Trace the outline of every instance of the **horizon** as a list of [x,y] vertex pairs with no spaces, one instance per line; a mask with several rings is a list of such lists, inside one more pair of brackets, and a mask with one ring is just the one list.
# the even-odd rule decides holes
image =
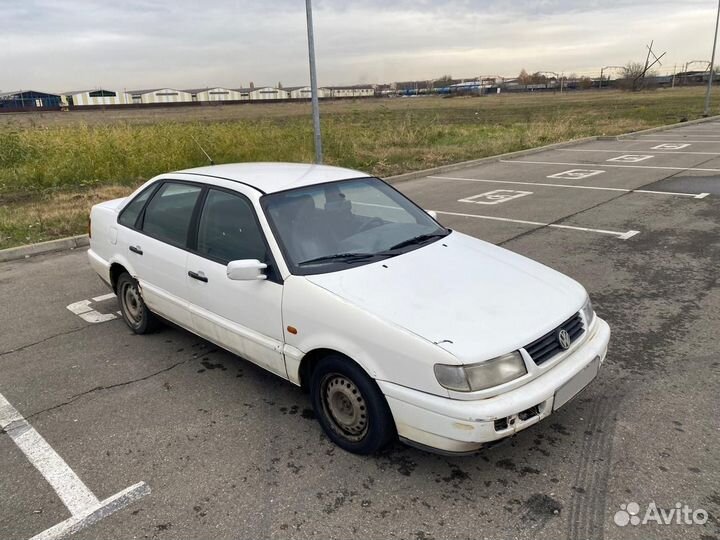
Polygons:
[[[337,86],[432,80],[450,74],[459,79],[499,75],[510,78],[521,72],[552,71],[598,78],[602,66],[645,61],[646,45],[654,39],[656,55],[668,51],[657,71],[668,73],[681,70],[689,60],[709,60],[716,3],[709,0],[690,0],[683,3],[618,0],[570,2],[564,0],[507,2],[490,1],[479,11],[469,0],[371,1],[358,6],[346,0],[328,1],[316,0],[314,10],[319,86]],[[121,6],[72,0],[60,6],[46,0],[31,0],[21,5],[8,6],[0,23],[0,61],[6,68],[0,82],[0,92],[28,89],[65,93],[75,88],[93,89],[242,87],[254,81],[256,86],[298,86],[295,82],[308,80],[304,2],[280,0],[270,7],[246,1],[224,2],[198,10],[193,3],[183,0],[171,4],[156,0],[132,0]],[[468,77],[456,77],[456,73],[475,74]]]

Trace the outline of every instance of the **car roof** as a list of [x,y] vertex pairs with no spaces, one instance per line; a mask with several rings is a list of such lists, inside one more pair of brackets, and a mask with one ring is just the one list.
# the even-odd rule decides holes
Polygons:
[[207,166],[188,169],[177,171],[181,173],[201,175],[241,182],[251,186],[265,193],[271,193],[294,188],[341,180],[365,177],[371,176],[366,173],[354,170],[331,166],[299,163],[277,163],[264,162],[260,163],[238,163]]

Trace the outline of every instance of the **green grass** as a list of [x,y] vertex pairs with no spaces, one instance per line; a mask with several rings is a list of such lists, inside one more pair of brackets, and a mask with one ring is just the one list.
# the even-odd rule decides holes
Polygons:
[[[205,158],[191,138],[199,139],[217,163],[248,161],[311,161],[313,157],[312,133],[307,104],[269,105],[182,109],[160,114],[155,111],[133,111],[131,115],[119,112],[56,113],[38,120],[25,118],[0,118],[0,248],[84,232],[88,206],[108,195],[121,196],[146,179],[163,172],[207,164]],[[702,109],[702,89],[678,89],[633,94],[620,92],[497,96],[478,98],[420,98],[323,103],[323,138],[327,163],[355,168],[385,176],[592,135],[613,135],[698,117]]]

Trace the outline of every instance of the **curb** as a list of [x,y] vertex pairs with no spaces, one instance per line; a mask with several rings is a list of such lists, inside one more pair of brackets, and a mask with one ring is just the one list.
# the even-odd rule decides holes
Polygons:
[[[562,148],[599,140],[623,140],[633,136],[658,132],[689,125],[698,124],[720,119],[720,114],[703,118],[661,126],[614,136],[594,136],[571,140],[477,159],[406,173],[385,178],[384,180],[392,185],[432,175],[440,174],[487,163],[495,162],[509,158],[526,156],[550,150]],[[89,239],[87,235],[79,235],[65,238],[0,250],[0,262],[5,262],[27,258],[37,255],[89,246]]]
[[520,157],[555,149],[562,148],[599,140],[606,141],[622,140],[633,136],[663,131],[685,126],[707,122],[720,119],[720,115],[708,117],[656,127],[638,131],[612,136],[601,135],[575,139],[498,155],[441,166],[429,169],[420,170],[384,178],[389,184],[395,184],[427,176],[449,172],[477,165],[494,162],[515,157]]
[[487,157],[440,166],[433,168],[420,170],[384,178],[385,181],[391,185],[427,176],[449,172],[473,166],[499,161],[505,159],[530,155],[543,152],[549,150],[572,146],[597,140],[598,136],[592,136],[560,142],[551,144]]
[[720,119],[720,115],[715,115],[677,123],[642,130],[619,135],[614,137],[610,137],[611,140],[622,140],[628,137],[638,135],[655,133],[675,128],[691,125],[700,124],[715,120]]
[[0,262],[5,262],[28,258],[32,256],[60,251],[71,250],[89,245],[89,238],[86,234],[38,243],[26,245],[0,250]]

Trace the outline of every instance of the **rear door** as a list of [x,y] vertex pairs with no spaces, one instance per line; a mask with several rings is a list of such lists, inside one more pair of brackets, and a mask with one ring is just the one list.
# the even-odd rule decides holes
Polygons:
[[[283,335],[281,308],[283,287],[251,201],[241,193],[210,187],[198,217],[197,235],[194,252],[187,256],[186,275],[193,329],[197,333],[233,352],[283,377],[287,377],[282,351]],[[227,262],[244,259],[257,259],[268,264],[267,280],[235,281],[227,277]]]
[[[188,242],[192,220],[199,204],[202,187],[194,184],[177,181],[164,181],[156,190],[136,220],[134,228],[123,229],[118,239],[119,249],[127,251],[127,257],[135,269],[141,288],[143,298],[149,309],[174,322],[188,328],[192,326],[187,304],[187,293],[186,266]],[[124,211],[119,222],[123,224]]]

